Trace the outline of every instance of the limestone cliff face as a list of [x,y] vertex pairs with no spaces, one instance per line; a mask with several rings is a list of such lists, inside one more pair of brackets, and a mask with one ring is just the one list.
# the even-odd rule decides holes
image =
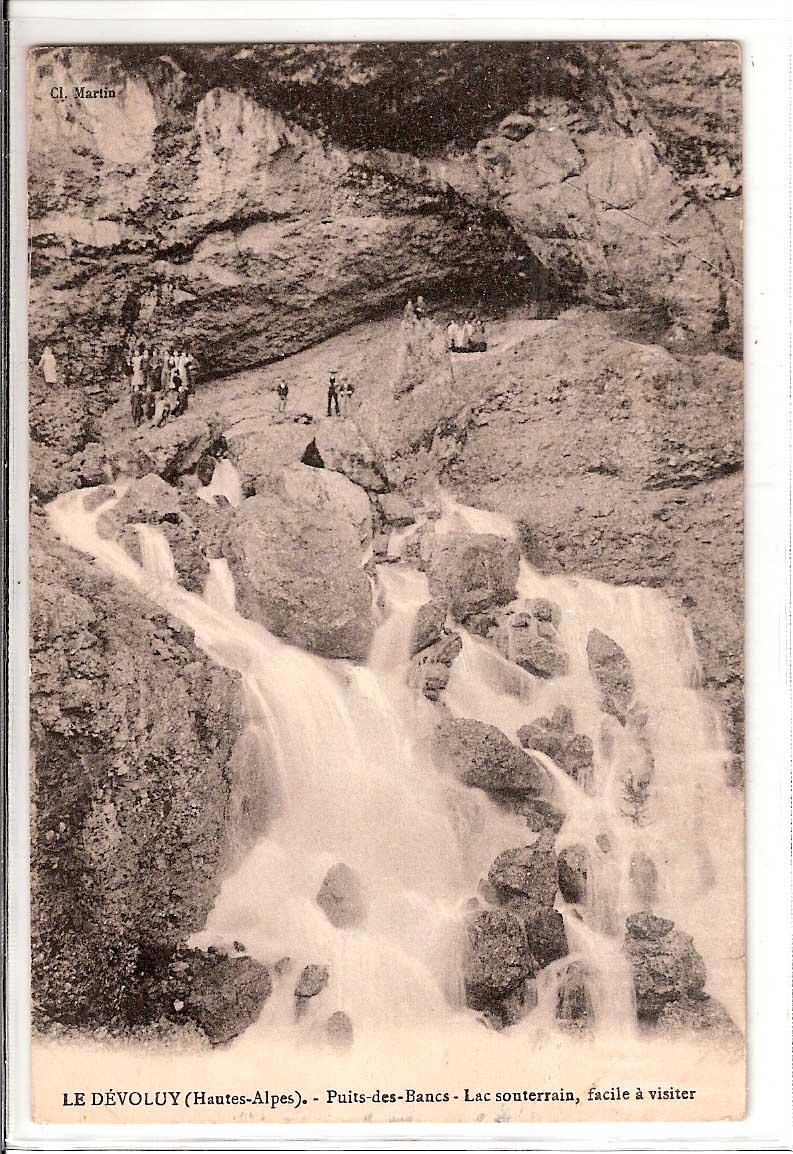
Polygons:
[[[35,352],[45,340],[57,343],[68,379],[108,390],[122,334],[132,328],[151,338],[187,340],[211,377],[279,358],[387,309],[415,291],[534,298],[555,295],[638,309],[678,342],[734,347],[740,302],[737,286],[738,164],[734,146],[739,123],[737,47],[645,44],[642,56],[631,45],[424,45],[232,46],[210,50],[144,47],[121,58],[109,47],[39,50],[31,60],[31,334]],[[644,93],[646,71],[660,90],[675,70],[686,72],[708,107],[685,117]],[[113,100],[74,100],[73,87],[88,82],[115,90]],[[52,85],[62,87],[66,100],[50,99]]]
[[230,792],[229,758],[242,725],[239,678],[213,665],[196,646],[190,633],[132,590],[105,577],[87,560],[57,542],[39,513],[33,517],[31,559],[31,739],[35,762],[32,768],[32,892],[34,1017],[39,1026],[51,1022],[121,1028],[146,1021],[152,1006],[140,1005],[141,992],[152,973],[191,933],[201,929],[218,890],[226,852],[225,812]]

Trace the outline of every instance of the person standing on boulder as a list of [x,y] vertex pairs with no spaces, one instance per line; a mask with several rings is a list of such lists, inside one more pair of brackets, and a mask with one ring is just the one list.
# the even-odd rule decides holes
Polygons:
[[335,408],[335,416],[340,416],[339,394],[336,379],[337,375],[335,371],[331,371],[330,376],[328,389],[327,406],[327,415],[329,418],[332,414],[332,408]]

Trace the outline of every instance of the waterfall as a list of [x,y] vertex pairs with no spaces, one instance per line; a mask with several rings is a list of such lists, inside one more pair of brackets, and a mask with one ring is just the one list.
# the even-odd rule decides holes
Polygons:
[[[357,1035],[400,1026],[421,1029],[444,1020],[452,1031],[483,1028],[462,1004],[458,959],[467,905],[498,853],[534,840],[524,823],[435,768],[428,751],[437,713],[408,687],[409,643],[416,611],[430,597],[425,576],[404,564],[379,566],[377,582],[381,619],[367,666],[318,658],[287,644],[236,612],[233,579],[225,561],[212,561],[203,598],[180,587],[165,537],[153,526],[139,527],[142,565],[97,533],[96,519],[113,501],[87,512],[82,491],[56,498],[48,512],[60,537],[145,593],[195,632],[196,642],[213,660],[242,674],[249,719],[246,756],[267,759],[268,824],[225,882],[196,945],[243,943],[248,953],[282,974],[252,1035],[270,1037],[273,1029],[311,1039],[336,1010],[350,1015]],[[630,974],[621,946],[626,916],[642,908],[631,882],[631,863],[640,852],[658,868],[658,896],[652,909],[695,935],[708,967],[709,987],[741,1021],[742,979],[740,910],[742,815],[723,784],[724,741],[715,715],[698,689],[699,672],[691,633],[658,591],[612,587],[590,580],[543,576],[521,561],[519,596],[553,599],[562,611],[560,633],[570,659],[567,675],[546,681],[533,677],[466,632],[443,700],[451,713],[497,725],[514,741],[519,727],[563,703],[572,708],[576,729],[593,737],[594,779],[582,786],[538,752],[555,783],[557,803],[568,814],[556,847],[584,847],[589,864],[586,902],[572,907],[559,898],[571,955],[540,972],[537,1006],[513,1032],[539,1036],[552,1029],[560,998],[576,996],[572,974],[584,974],[596,1021],[628,1032],[634,1023]],[[590,629],[599,628],[622,646],[632,665],[655,766],[651,795],[652,821],[642,825],[624,813],[624,776],[636,744],[615,720],[602,714],[587,663],[586,644]],[[334,926],[316,900],[329,869],[342,863],[358,878],[366,911],[356,925]],[[445,500],[437,533],[467,529],[513,536],[506,519]],[[310,964],[328,967],[328,987],[297,1017],[293,993],[297,976]],[[696,929],[706,921],[721,930],[700,940]],[[215,492],[234,489],[225,467]]]

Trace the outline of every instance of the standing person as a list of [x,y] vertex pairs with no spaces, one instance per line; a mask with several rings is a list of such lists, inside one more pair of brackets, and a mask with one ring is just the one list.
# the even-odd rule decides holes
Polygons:
[[130,363],[132,378],[132,388],[136,387],[140,393],[144,385],[144,347],[141,343],[131,357]]
[[143,414],[146,420],[151,421],[154,416],[156,407],[156,391],[150,379],[146,384],[142,399],[143,409]]
[[174,367],[171,371],[171,378],[166,396],[168,415],[174,417],[179,415],[181,411],[181,400],[179,390],[180,380],[178,370]]
[[148,365],[146,376],[146,389],[155,393],[161,386],[162,362],[162,352],[154,347]]
[[353,396],[355,391],[351,382],[347,381],[342,385],[343,405],[343,412],[347,414],[351,406]]
[[277,387],[278,403],[278,411],[281,413],[285,413],[288,398],[289,388],[288,384],[283,380],[279,382]]
[[195,387],[197,368],[197,363],[191,352],[187,352],[185,358],[185,372],[187,385],[189,393],[195,393]]
[[463,352],[467,352],[471,351],[471,345],[473,333],[473,327],[469,316],[465,321],[462,328],[460,343],[460,347]]
[[329,418],[332,414],[332,408],[334,408],[336,417],[340,415],[339,396],[337,383],[336,379],[337,375],[335,371],[331,371],[329,380],[327,402],[327,414]]
[[178,374],[178,385],[177,387],[179,402],[178,414],[182,414],[187,412],[189,399],[189,388],[186,371],[184,375]]
[[452,318],[447,327],[447,351],[454,352],[458,351],[460,335],[460,329],[456,320]]
[[163,351],[163,360],[161,378],[161,388],[163,393],[166,393],[169,387],[172,373],[174,365],[173,350],[166,347]]
[[133,426],[138,427],[141,422],[143,414],[143,401],[141,387],[133,378],[131,383],[130,396],[131,414]]
[[478,315],[475,315],[472,321],[472,330],[471,351],[483,352],[487,350],[487,343],[484,325]]
[[426,305],[422,294],[417,297],[415,308],[415,317],[420,320],[426,316]]
[[50,384],[58,384],[58,372],[56,358],[50,346],[46,345],[44,348],[37,366],[44,378],[45,383]]

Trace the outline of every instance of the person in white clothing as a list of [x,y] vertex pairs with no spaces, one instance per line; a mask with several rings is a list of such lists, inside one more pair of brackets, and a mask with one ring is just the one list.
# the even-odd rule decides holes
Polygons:
[[44,377],[45,382],[49,384],[58,384],[58,374],[56,358],[50,346],[46,345],[37,366],[42,373]]

